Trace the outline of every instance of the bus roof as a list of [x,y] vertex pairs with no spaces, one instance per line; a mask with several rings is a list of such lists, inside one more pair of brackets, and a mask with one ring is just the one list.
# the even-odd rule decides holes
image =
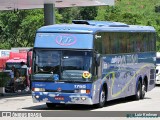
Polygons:
[[58,24],[46,26],[42,27],[37,30],[37,32],[54,32],[71,33],[93,33],[91,34],[98,32],[155,32],[155,31],[154,27],[150,26],[131,25],[129,25],[119,22],[103,21],[93,21],[79,20],[75,20],[71,22],[73,23],[71,24]]

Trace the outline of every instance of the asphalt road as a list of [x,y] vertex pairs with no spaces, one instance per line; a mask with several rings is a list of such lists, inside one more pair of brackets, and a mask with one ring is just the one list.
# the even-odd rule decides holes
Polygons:
[[[106,111],[106,113],[112,111],[113,111],[113,114],[116,114],[116,111],[147,111],[160,111],[160,86],[156,86],[153,90],[147,93],[145,99],[137,101],[134,101],[129,98],[125,98],[112,101],[106,103],[105,107],[101,108],[96,108],[95,106],[79,105],[66,105],[58,106],[55,108],[50,109],[43,103],[33,103],[32,100],[31,95],[26,95],[10,96],[6,96],[0,97],[0,111],[33,111],[37,112],[46,111],[48,112],[49,111],[56,113],[65,113],[62,111],[72,111],[85,111],[85,113],[92,111]],[[115,118],[109,117],[111,118],[107,118],[107,120],[110,119],[116,120],[120,120],[129,119],[127,118]],[[94,117],[91,119],[99,119],[106,120],[106,118],[107,117]],[[148,119],[148,120],[153,119],[160,119],[160,117],[158,118],[144,118],[145,120]],[[56,120],[64,119],[64,117],[60,118],[61,117],[56,117]],[[71,117],[70,120],[75,119],[75,117]],[[140,119],[141,120],[142,118],[137,117],[136,120]],[[81,119],[81,117],[79,117],[75,120]],[[89,117],[85,118],[82,119],[86,119],[91,117]]]

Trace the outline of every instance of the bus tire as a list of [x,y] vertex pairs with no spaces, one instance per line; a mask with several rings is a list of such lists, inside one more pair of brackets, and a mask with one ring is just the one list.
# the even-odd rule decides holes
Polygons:
[[134,95],[134,99],[137,100],[139,100],[142,94],[142,88],[141,83],[142,82],[138,81],[138,85],[136,89],[136,94]]
[[51,103],[46,103],[46,106],[49,108],[54,108],[56,105],[57,104]]
[[104,107],[106,100],[106,92],[104,86],[100,92],[99,101],[99,103],[97,105],[98,108],[100,108]]
[[143,81],[142,88],[142,90],[141,94],[140,99],[144,99],[146,91],[147,91],[147,86],[145,81]]

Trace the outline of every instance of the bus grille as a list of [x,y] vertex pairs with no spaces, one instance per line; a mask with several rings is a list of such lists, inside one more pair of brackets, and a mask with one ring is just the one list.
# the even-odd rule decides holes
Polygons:
[[53,92],[66,93],[74,93],[74,90],[63,90],[59,92],[60,91],[54,90],[47,90],[46,88],[45,92]]

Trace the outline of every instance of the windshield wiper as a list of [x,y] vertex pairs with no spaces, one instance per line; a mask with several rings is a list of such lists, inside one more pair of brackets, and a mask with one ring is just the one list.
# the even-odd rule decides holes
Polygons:
[[50,79],[53,80],[53,75],[55,74],[50,75],[52,76],[47,77],[46,81],[49,81]]
[[61,80],[58,82],[62,82],[75,83],[92,83],[92,81],[86,81],[74,80]]
[[77,81],[71,80],[61,80],[58,82],[66,82],[71,83],[75,83]]
[[72,82],[76,83],[74,82],[85,83],[91,83],[93,81],[88,81],[84,80],[80,79],[82,80],[75,80],[73,79],[77,79],[73,77],[72,79],[72,75],[68,73],[63,73],[69,78],[65,80],[59,80],[62,82]]

